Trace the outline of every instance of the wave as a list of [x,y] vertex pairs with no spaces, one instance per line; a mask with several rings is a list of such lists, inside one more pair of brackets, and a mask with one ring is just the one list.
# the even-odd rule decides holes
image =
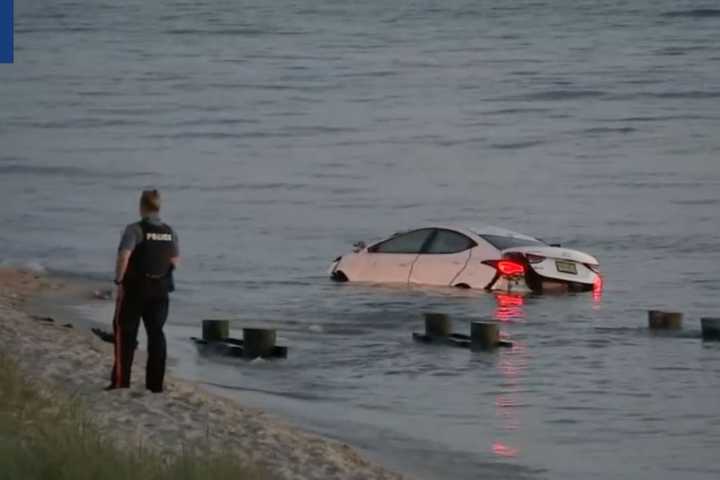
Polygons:
[[698,120],[718,120],[720,117],[708,115],[688,114],[679,114],[677,115],[633,116],[616,118],[600,119],[594,120],[597,122],[658,122],[677,121]]
[[720,18],[720,9],[704,8],[681,10],[665,12],[661,14],[662,17],[671,18],[696,18],[700,19],[705,18]]
[[680,56],[697,52],[704,52],[712,49],[711,46],[700,45],[702,46],[675,47],[667,47],[658,49],[654,51],[655,54],[661,56]]
[[219,125],[228,125],[232,126],[237,125],[258,124],[261,122],[255,119],[237,118],[209,118],[201,117],[201,118],[186,120],[181,120],[170,123],[173,126],[196,126]]
[[88,171],[81,168],[68,166],[41,166],[17,164],[7,164],[5,165],[0,165],[0,174],[7,175],[15,174],[30,175],[59,176],[68,176],[83,175],[88,173]]
[[535,100],[546,101],[551,101],[572,100],[586,98],[592,98],[605,96],[608,93],[598,90],[549,90],[545,91],[499,98],[489,100],[512,100],[531,101]]
[[16,268],[38,274],[43,274],[47,272],[47,267],[39,260],[31,260],[9,259],[0,259],[0,266],[14,268]]
[[720,203],[720,199],[712,198],[708,198],[704,199],[699,199],[677,200],[673,200],[670,202],[677,205],[690,206],[705,206],[716,205]]
[[247,182],[236,183],[223,185],[203,186],[197,186],[192,189],[202,191],[226,191],[249,190],[255,191],[266,190],[281,190],[285,191],[292,190],[300,190],[308,188],[309,185],[301,183],[275,182],[259,182],[255,183]]
[[[255,191],[266,191],[270,190],[289,191],[295,191],[313,188],[311,184],[303,183],[279,182],[236,182],[232,183],[205,185],[196,183],[176,184],[171,183],[159,184],[155,184],[155,187],[163,191],[183,191],[206,192],[214,192]],[[124,190],[133,191],[136,187],[133,185],[115,187],[118,190]],[[244,203],[252,203],[251,200],[246,199]],[[266,199],[259,203],[264,203],[268,202]]]
[[61,120],[27,121],[15,122],[18,125],[29,128],[48,129],[66,129],[79,128],[86,129],[114,127],[131,126],[148,125],[148,121],[133,119],[104,119],[88,117],[86,118],[80,118]]
[[91,178],[101,178],[105,177],[122,178],[133,178],[151,175],[149,172],[139,172],[121,173],[115,172],[109,173],[105,173],[95,170],[71,166],[57,166],[31,165],[15,163],[0,164],[0,175],[20,175],[47,176],[52,177],[57,176]]
[[666,99],[707,99],[720,98],[720,91],[710,91],[692,90],[690,91],[672,91],[652,93],[644,93],[636,95],[639,97]]
[[304,31],[282,30],[263,29],[251,28],[229,28],[213,30],[209,29],[176,28],[174,29],[169,29],[164,31],[165,34],[172,35],[209,35],[232,36],[259,36],[266,35],[281,36],[302,35],[308,33]]
[[546,142],[542,140],[530,140],[528,141],[519,142],[503,143],[496,143],[491,145],[491,148],[505,150],[513,150],[529,148],[541,145]]
[[537,107],[535,108],[529,107],[527,108],[509,108],[493,110],[482,112],[482,115],[509,115],[516,114],[539,113],[545,113],[550,111],[552,109],[546,108],[541,108]]
[[266,131],[262,130],[236,131],[179,131],[164,133],[152,133],[141,135],[142,138],[153,139],[209,139],[213,140],[230,139],[265,139],[280,138],[284,139],[291,138],[312,137],[326,135],[337,135],[345,133],[355,133],[358,131],[354,128],[317,125],[319,126],[298,126],[286,127],[281,130]]
[[591,134],[613,134],[611,133],[627,134],[632,133],[637,131],[637,129],[632,127],[592,127],[581,130],[580,129],[580,133]]
[[182,139],[188,140],[201,139],[216,140],[229,139],[258,138],[254,135],[234,132],[177,132],[175,133],[156,133],[141,135],[142,138],[151,139],[161,139],[165,140]]
[[89,26],[86,27],[82,26],[69,27],[65,26],[56,27],[52,26],[39,26],[35,27],[23,27],[15,29],[15,34],[22,35],[26,35],[44,33],[44,34],[53,33],[59,33],[65,35],[72,33],[92,33],[102,31],[98,28]]

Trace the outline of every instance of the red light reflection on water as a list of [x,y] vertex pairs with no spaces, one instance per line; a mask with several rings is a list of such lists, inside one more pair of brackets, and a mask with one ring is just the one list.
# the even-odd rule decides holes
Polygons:
[[527,370],[529,361],[528,358],[528,347],[526,342],[514,340],[512,350],[513,354],[512,356],[508,355],[502,357],[497,364],[497,368],[510,385],[516,386],[521,377]]
[[594,302],[596,306],[600,304],[602,299],[603,290],[604,282],[601,276],[598,275],[595,280],[593,285],[592,296]]
[[515,457],[518,453],[518,449],[507,445],[500,442],[495,442],[492,446],[493,453],[499,456],[506,457]]
[[496,410],[496,414],[501,424],[503,430],[507,432],[515,432],[521,430],[521,422],[520,417],[516,409],[520,407],[517,402],[517,400],[513,394],[502,396],[498,396],[495,402]]
[[[522,423],[523,399],[522,386],[528,367],[529,362],[528,347],[526,343],[521,341],[514,341],[512,350],[499,357],[496,366],[501,376],[501,385],[502,391],[495,396],[495,408],[498,425],[502,432],[502,438],[508,436],[514,437],[523,428]],[[520,456],[520,449],[509,445],[493,438],[492,451],[495,455],[506,458]],[[523,302],[523,297],[514,297]]]
[[523,317],[524,313],[523,307],[524,307],[525,300],[522,295],[499,292],[495,296],[497,304],[495,312],[495,317],[502,321],[509,321],[513,319]]

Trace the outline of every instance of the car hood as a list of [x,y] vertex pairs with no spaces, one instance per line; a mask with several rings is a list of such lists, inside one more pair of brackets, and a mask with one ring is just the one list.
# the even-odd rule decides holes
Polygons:
[[526,246],[524,247],[513,247],[502,251],[502,254],[514,252],[533,254],[549,258],[562,259],[566,259],[585,264],[595,265],[599,265],[598,259],[586,253],[561,247],[539,246]]

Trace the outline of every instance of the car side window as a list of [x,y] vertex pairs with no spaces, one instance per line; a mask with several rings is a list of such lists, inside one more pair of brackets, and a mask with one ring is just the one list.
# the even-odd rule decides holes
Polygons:
[[448,230],[438,230],[432,242],[424,253],[429,254],[449,254],[462,252],[474,247],[477,245],[473,240],[460,233]]
[[432,232],[432,229],[424,229],[406,233],[400,234],[370,248],[368,252],[375,253],[415,254],[422,250],[423,246]]

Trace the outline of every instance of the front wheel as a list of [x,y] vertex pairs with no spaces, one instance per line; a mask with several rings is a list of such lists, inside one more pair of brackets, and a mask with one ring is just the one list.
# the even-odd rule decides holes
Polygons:
[[341,271],[334,271],[331,275],[331,279],[334,281],[342,283],[348,282],[348,277]]

